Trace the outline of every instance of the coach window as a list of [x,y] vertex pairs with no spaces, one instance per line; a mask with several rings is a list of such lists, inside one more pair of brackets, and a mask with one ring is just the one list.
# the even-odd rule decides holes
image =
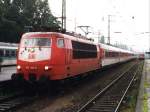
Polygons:
[[0,56],[4,56],[4,52],[1,48],[0,52]]
[[57,39],[57,46],[60,48],[64,48],[64,39]]
[[8,56],[10,56],[10,51],[8,50],[6,50],[6,55],[5,53],[6,58]]
[[15,51],[11,51],[11,55],[12,57],[16,56],[15,53]]

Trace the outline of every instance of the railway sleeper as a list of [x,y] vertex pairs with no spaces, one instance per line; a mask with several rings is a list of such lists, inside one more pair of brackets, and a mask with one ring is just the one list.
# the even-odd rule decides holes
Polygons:
[[109,108],[105,109],[107,108],[101,109],[102,108],[96,109],[93,108],[89,109],[89,112],[113,112],[114,109],[113,108]]

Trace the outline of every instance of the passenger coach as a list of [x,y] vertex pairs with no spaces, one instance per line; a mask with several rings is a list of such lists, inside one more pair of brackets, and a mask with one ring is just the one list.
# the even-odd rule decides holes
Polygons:
[[0,65],[4,66],[11,65],[16,65],[16,55],[18,47],[18,45],[16,44],[8,43],[0,42]]
[[102,54],[102,58],[101,62],[102,60],[102,65],[103,67],[106,66],[119,63],[123,62],[136,58],[135,53],[134,53],[130,51],[126,50],[111,46],[112,45],[100,44],[100,46],[102,50],[101,53],[102,51],[101,56]]

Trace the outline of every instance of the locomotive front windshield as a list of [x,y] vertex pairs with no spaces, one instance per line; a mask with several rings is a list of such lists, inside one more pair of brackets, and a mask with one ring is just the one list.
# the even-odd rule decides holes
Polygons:
[[25,38],[24,40],[23,38],[22,45],[21,43],[22,47],[37,47],[35,46],[40,47],[38,46],[42,47],[42,46],[46,47],[50,47],[51,45],[51,40],[48,38]]

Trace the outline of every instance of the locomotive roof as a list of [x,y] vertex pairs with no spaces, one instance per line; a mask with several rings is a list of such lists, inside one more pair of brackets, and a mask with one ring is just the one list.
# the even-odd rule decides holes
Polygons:
[[93,41],[89,40],[85,37],[80,37],[82,38],[78,37],[65,34],[62,34],[64,38],[66,38],[77,41],[91,44],[95,44]]
[[82,37],[78,37],[78,35],[74,35],[73,37],[73,35],[65,34],[57,32],[31,32],[23,34],[23,38],[26,36],[34,35],[35,33],[35,35],[38,34],[36,35],[40,34],[44,34],[51,35],[52,34],[60,36],[60,37],[69,39],[82,42],[92,44],[94,44],[94,42],[90,40],[88,40],[88,38],[81,36]]

